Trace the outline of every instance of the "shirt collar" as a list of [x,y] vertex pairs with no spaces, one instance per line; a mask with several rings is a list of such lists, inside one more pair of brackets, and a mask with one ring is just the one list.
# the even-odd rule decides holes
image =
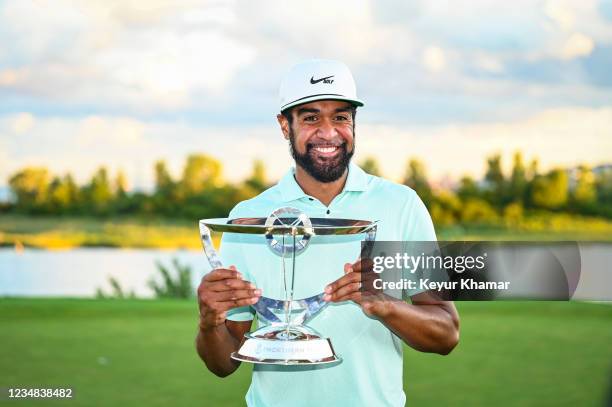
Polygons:
[[[303,198],[308,196],[301,188],[295,179],[295,167],[291,167],[287,173],[279,180],[278,185],[283,201],[287,202]],[[367,188],[367,174],[359,167],[353,163],[350,163],[348,169],[348,174],[346,183],[342,192],[349,191],[365,191]]]

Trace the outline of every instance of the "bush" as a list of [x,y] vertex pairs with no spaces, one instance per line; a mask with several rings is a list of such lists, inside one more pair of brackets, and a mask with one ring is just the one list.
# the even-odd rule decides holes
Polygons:
[[523,218],[523,205],[519,202],[513,202],[506,206],[503,211],[503,218],[505,223],[507,227],[515,228],[519,227],[521,222]]
[[487,202],[478,198],[471,198],[465,202],[461,211],[461,223],[482,224],[491,224],[498,221],[498,215],[491,205]]
[[112,288],[112,294],[105,294],[101,288],[96,288],[96,298],[103,299],[116,299],[135,298],[135,294],[133,290],[128,293],[122,288],[118,280],[111,276],[108,276],[109,283]]
[[[181,265],[176,257],[172,259],[172,264],[176,273],[172,273],[171,270],[159,262],[156,262],[157,269],[161,275],[162,283],[160,284],[153,278],[148,281],[148,286],[154,291],[157,298],[188,298],[192,297],[194,292],[191,280],[191,267],[187,265]],[[175,277],[171,274],[176,274],[176,277]]]
[[446,226],[454,224],[457,222],[461,209],[461,201],[456,195],[448,191],[440,191],[433,199],[433,201],[430,206],[430,211],[433,222],[437,226]]

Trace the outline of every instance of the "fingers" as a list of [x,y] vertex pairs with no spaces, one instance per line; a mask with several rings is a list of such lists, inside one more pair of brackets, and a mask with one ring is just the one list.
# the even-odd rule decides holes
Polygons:
[[334,282],[325,287],[324,292],[328,295],[330,295],[346,285],[358,282],[361,280],[361,273],[355,273],[349,272]]
[[362,259],[358,259],[355,263],[351,264],[349,263],[345,264],[345,273],[347,272],[346,270],[348,269],[353,272],[368,272],[372,271],[373,266],[373,262],[372,259],[368,258],[364,258]]
[[249,289],[247,290],[235,290],[219,292],[215,294],[215,300],[220,302],[229,301],[234,301],[234,300],[258,298],[261,296],[262,292],[260,289]]
[[350,293],[346,295],[333,300],[330,302],[337,302],[352,301],[358,304],[360,304],[361,303],[364,296],[363,296],[362,292],[358,291],[356,291]]
[[362,293],[362,285],[365,281],[363,279],[368,277],[361,273],[349,272],[343,277],[328,285],[325,289],[325,294],[323,298],[326,301],[338,302],[342,301],[359,299]]
[[226,311],[235,308],[243,306],[252,305],[259,301],[259,296],[255,297],[252,297],[239,299],[235,299],[226,301],[217,302],[217,310]]
[[242,279],[242,274],[238,272],[235,268],[231,269],[216,269],[212,271],[204,276],[203,281],[212,282],[227,279]]
[[344,301],[346,297],[348,297],[354,294],[359,294],[361,287],[361,281],[357,281],[344,285],[331,293],[325,295],[324,299],[334,302],[340,301]]
[[356,264],[346,263],[344,266],[344,273],[347,274],[353,271],[354,269],[354,265]]
[[249,281],[237,279],[224,279],[226,280],[217,281],[206,284],[208,290],[217,292],[237,290],[256,289],[257,287]]
[[362,297],[364,289],[371,289],[373,280],[378,277],[373,273],[368,272],[372,263],[370,259],[360,259],[354,263],[345,263],[344,270],[345,275],[327,286],[324,291],[325,292],[324,299],[326,301],[338,302],[342,301],[351,300],[358,302]]
[[252,305],[258,302],[262,294],[262,290],[257,288],[255,285],[248,281],[244,280],[242,274],[238,272],[233,265],[226,269],[216,269],[204,276],[198,289],[198,303],[200,310],[200,325],[201,329],[217,326],[225,321],[227,311],[239,307]]

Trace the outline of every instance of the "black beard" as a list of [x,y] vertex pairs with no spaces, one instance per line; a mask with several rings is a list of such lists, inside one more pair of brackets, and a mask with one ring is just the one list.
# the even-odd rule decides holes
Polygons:
[[306,152],[302,155],[296,150],[294,142],[294,133],[291,126],[289,132],[290,150],[291,154],[297,165],[304,169],[311,177],[320,182],[327,183],[336,181],[344,174],[354,153],[354,147],[349,153],[347,150],[346,142],[339,146],[341,152],[339,157],[320,164],[314,161],[310,153],[314,146],[309,144],[306,145]]

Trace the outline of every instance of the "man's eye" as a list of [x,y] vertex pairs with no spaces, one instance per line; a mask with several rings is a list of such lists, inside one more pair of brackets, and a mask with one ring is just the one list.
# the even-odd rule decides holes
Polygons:
[[313,122],[311,121],[316,121],[316,116],[305,116],[304,119],[304,121],[308,121]]
[[348,117],[344,116],[337,116],[336,119],[338,121],[344,121],[348,120]]

